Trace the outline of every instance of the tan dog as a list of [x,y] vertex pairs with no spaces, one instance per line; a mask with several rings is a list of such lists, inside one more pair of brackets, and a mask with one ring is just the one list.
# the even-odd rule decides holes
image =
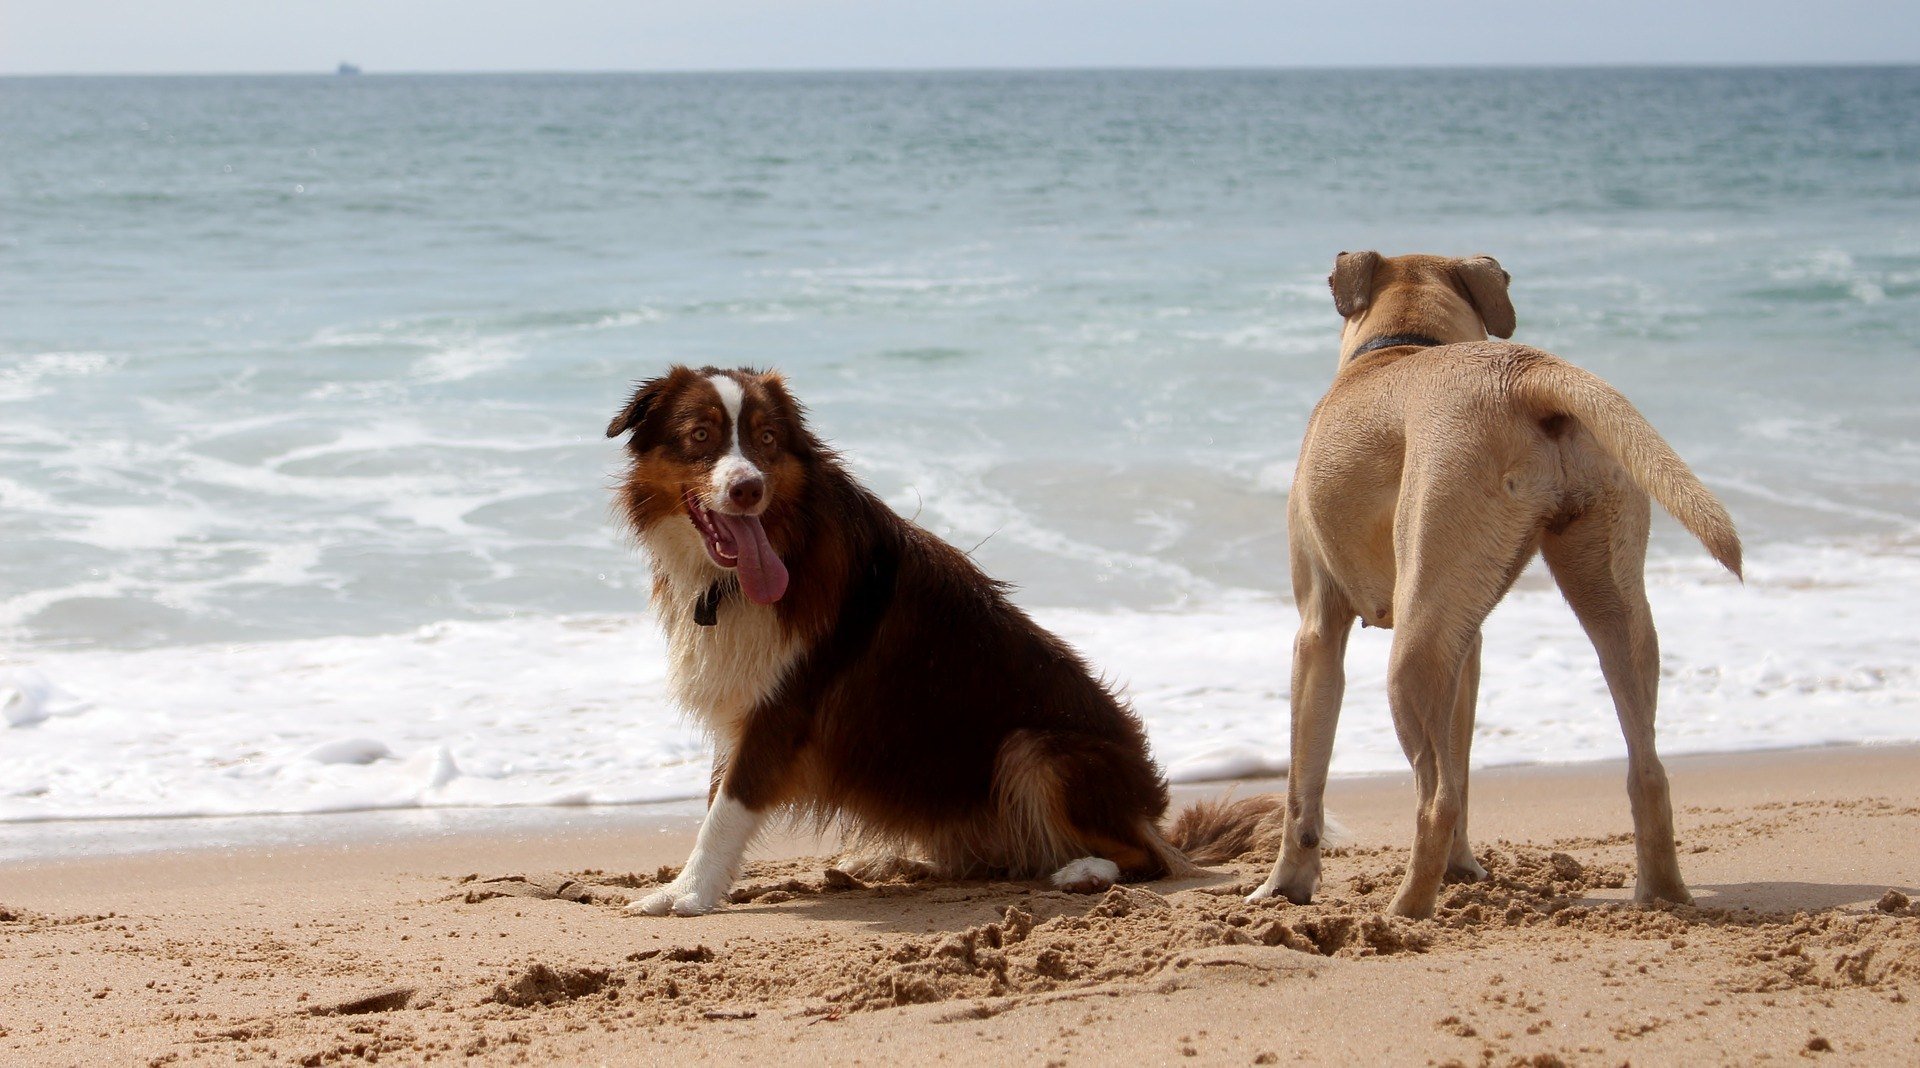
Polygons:
[[1431,916],[1442,877],[1485,878],[1467,838],[1467,779],[1479,676],[1482,622],[1538,550],[1599,653],[1627,743],[1637,862],[1636,900],[1691,901],[1678,869],[1666,776],[1653,745],[1659,648],[1642,580],[1652,495],[1737,576],[1741,548],[1729,514],[1628,401],[1604,381],[1543,351],[1485,338],[1511,336],[1515,325],[1506,272],[1490,257],[1381,256],[1371,251],[1340,254],[1329,280],[1343,327],[1340,368],[1309,422],[1288,504],[1292,583],[1301,619],[1293,661],[1291,767],[1285,840],[1271,876],[1250,900],[1281,894],[1297,904],[1309,901],[1319,881],[1324,789],[1344,684],[1343,657],[1353,621],[1394,629],[1388,693],[1396,730],[1414,769],[1420,800],[1412,855],[1390,911],[1410,918]]

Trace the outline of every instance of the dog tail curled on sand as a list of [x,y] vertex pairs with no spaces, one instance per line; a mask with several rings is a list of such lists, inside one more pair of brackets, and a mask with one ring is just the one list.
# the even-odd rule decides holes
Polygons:
[[1742,576],[1742,546],[1729,512],[1625,396],[1598,376],[1550,355],[1529,349],[1530,359],[1518,361],[1509,385],[1510,395],[1541,421],[1568,416],[1580,423],[1643,489],[1692,534],[1712,556],[1738,578]]
[[[1196,802],[1181,810],[1166,828],[1165,839],[1195,865],[1226,863],[1247,854],[1275,855],[1284,841],[1286,814],[1285,794],[1265,793],[1242,798],[1226,797]],[[1330,814],[1324,816],[1323,843],[1335,847],[1351,840],[1345,829]]]

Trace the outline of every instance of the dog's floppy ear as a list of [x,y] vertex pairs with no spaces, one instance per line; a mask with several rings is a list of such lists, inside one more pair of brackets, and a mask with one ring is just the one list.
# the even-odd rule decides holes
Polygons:
[[1508,292],[1510,276],[1492,256],[1480,255],[1457,261],[1456,269],[1467,290],[1475,309],[1490,334],[1500,338],[1510,338],[1516,327],[1516,317]]
[[1378,252],[1369,250],[1358,252],[1342,252],[1337,256],[1335,267],[1328,280],[1338,314],[1343,318],[1350,318],[1367,307],[1371,299],[1374,275],[1381,258]]
[[638,383],[628,403],[612,420],[607,427],[606,437],[613,438],[637,429],[643,424],[650,411],[668,392],[678,378],[690,372],[684,366],[676,366],[665,375]]

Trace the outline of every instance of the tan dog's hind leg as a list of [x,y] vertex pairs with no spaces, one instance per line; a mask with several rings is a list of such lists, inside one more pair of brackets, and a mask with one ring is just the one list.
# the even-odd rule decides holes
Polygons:
[[1337,722],[1344,693],[1344,657],[1355,614],[1332,583],[1295,555],[1294,581],[1302,621],[1295,642],[1291,692],[1291,747],[1286,828],[1282,850],[1267,881],[1249,896],[1250,902],[1279,894],[1295,904],[1308,904],[1318,884],[1324,823],[1323,801]]
[[1465,658],[1460,674],[1452,722],[1452,751],[1459,766],[1460,806],[1445,875],[1450,880],[1477,882],[1487,878],[1488,874],[1474,856],[1468,836],[1470,754],[1476,716],[1477,694],[1480,682],[1481,635],[1477,633]]
[[1648,534],[1649,502],[1639,490],[1619,490],[1614,497],[1543,542],[1543,553],[1560,587],[1594,645],[1615,704],[1628,750],[1628,789],[1634,823],[1637,867],[1635,900],[1692,903],[1679,871],[1666,774],[1656,752],[1654,728],[1659,670],[1658,641],[1644,589],[1643,566]]
[[[1540,505],[1526,498],[1524,484],[1502,477],[1504,491],[1488,492],[1476,477],[1460,475],[1485,467],[1477,458],[1429,453],[1406,474],[1395,524],[1395,555],[1400,569],[1394,592],[1395,637],[1389,661],[1389,701],[1396,731],[1412,767],[1419,793],[1415,838],[1405,877],[1389,908],[1396,915],[1422,919],[1432,914],[1441,881],[1457,851],[1463,852],[1468,746],[1474,702],[1461,700],[1462,687],[1475,680],[1481,625],[1532,554]],[[1472,442],[1471,435],[1458,435],[1456,442]]]
[[1464,805],[1462,762],[1454,754],[1452,722],[1459,679],[1464,667],[1464,642],[1436,626],[1420,632],[1409,628],[1417,622],[1396,611],[1401,629],[1394,642],[1389,667],[1389,698],[1396,731],[1413,769],[1419,798],[1414,840],[1403,882],[1389,907],[1392,914],[1423,919],[1432,914],[1440,883],[1453,848],[1454,836]]

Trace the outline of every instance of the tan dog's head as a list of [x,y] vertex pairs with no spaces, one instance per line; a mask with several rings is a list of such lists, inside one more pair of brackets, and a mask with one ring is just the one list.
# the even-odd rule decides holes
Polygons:
[[791,545],[789,528],[807,482],[807,466],[824,448],[805,426],[802,410],[776,373],[677,366],[664,375],[638,384],[630,400],[607,427],[608,438],[629,434],[631,465],[620,493],[624,511],[637,532],[655,550],[700,558],[696,543],[716,575],[736,572],[743,592],[755,603],[770,604],[787,592],[788,572],[774,545]]
[[1485,340],[1489,334],[1502,338],[1512,337],[1516,317],[1508,295],[1509,275],[1493,257],[1483,255],[1460,259],[1426,255],[1410,255],[1388,258],[1374,251],[1340,252],[1329,280],[1337,312],[1345,319],[1341,347],[1341,362],[1370,340],[1387,335],[1413,335],[1445,343]]

